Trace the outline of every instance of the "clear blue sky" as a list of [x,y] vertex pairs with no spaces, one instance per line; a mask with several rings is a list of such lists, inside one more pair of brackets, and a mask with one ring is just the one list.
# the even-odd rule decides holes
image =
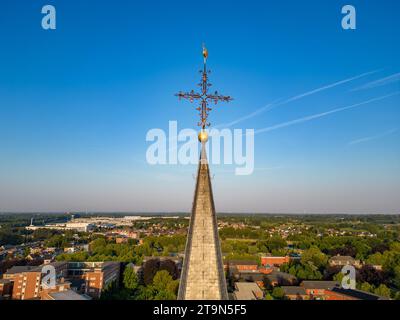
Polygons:
[[[212,112],[211,121],[215,124],[235,122],[232,128],[260,130],[255,139],[255,173],[249,176],[235,176],[229,166],[212,166],[215,201],[218,212],[249,212],[400,213],[400,95],[396,95],[400,90],[400,1],[253,1],[77,1],[26,1],[2,0],[0,19],[0,211],[190,211],[194,186],[195,166],[148,166],[145,160],[147,130],[154,128],[168,129],[168,120],[177,120],[180,128],[195,128],[196,114],[190,104],[177,101],[173,95],[176,91],[195,89],[202,63],[201,44],[205,41],[210,51],[209,66],[213,71],[211,81],[218,90],[234,97],[235,101]],[[52,3],[57,8],[57,30],[46,31],[41,28],[41,6]],[[357,30],[342,30],[341,25],[341,7],[346,4],[355,5],[357,12]],[[269,111],[260,110],[254,118],[246,116],[277,100],[285,102]],[[335,109],[377,99],[339,112],[323,114]]]

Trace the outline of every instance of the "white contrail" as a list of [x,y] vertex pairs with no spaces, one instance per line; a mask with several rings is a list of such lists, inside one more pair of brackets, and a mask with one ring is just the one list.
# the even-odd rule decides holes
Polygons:
[[316,89],[310,91],[293,97],[288,99],[281,104],[288,103],[302,98],[319,92],[326,90],[351,81],[379,72],[381,69],[380,70],[376,70],[364,73],[350,78],[333,83]]
[[334,109],[329,111],[317,114],[286,122],[272,126],[260,129],[255,131],[255,134],[272,131],[278,129],[285,127],[292,126],[292,125],[305,122],[319,118],[324,117],[328,115],[343,111],[361,106],[367,104],[377,101],[385,99],[389,97],[394,96],[400,94],[400,91],[396,91],[396,92],[386,95],[375,98],[362,102],[348,106]]
[[226,128],[231,127],[231,126],[248,119],[253,117],[267,110],[273,106],[274,106],[274,103],[280,99],[277,99],[271,103],[247,115],[237,119],[233,121],[226,124],[221,124],[214,127],[215,128]]
[[[267,167],[262,167],[254,168],[253,172],[256,171],[271,171],[285,168],[285,166],[281,165],[277,165],[279,166]],[[225,173],[235,173],[235,169],[230,170],[228,169],[220,169],[222,170],[215,169],[214,173],[216,174]]]
[[400,81],[400,73],[395,73],[395,74],[367,83],[359,87],[355,88],[349,91],[356,91],[373,88],[386,85],[392,83],[397,82],[395,81]]
[[349,142],[348,145],[355,145],[361,143],[367,142],[385,137],[394,133],[398,130],[397,127],[396,129],[392,129],[384,132],[383,133],[372,136],[362,138]]
[[358,79],[378,72],[383,69],[379,69],[361,74],[353,77],[329,84],[319,88],[297,95],[280,102],[279,103],[273,102],[249,114],[231,122],[225,125],[223,124],[216,126],[219,127],[229,127],[233,125],[248,119],[252,118],[257,115],[263,112],[268,111],[276,107],[287,104],[300,99],[320,92]]

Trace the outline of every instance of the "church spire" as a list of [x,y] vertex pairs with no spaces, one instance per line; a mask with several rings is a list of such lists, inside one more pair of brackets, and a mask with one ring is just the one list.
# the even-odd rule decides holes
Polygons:
[[197,178],[192,209],[183,265],[178,294],[178,300],[227,300],[228,296],[225,275],[224,271],[215,209],[210,174],[206,151],[206,144],[208,140],[208,135],[204,128],[208,126],[207,119],[208,113],[211,109],[207,107],[208,100],[213,99],[216,103],[221,100],[226,101],[233,100],[229,97],[219,96],[217,92],[213,95],[207,94],[208,80],[206,68],[206,60],[208,56],[208,51],[203,46],[204,67],[202,83],[202,94],[190,93],[180,93],[176,96],[180,98],[188,98],[191,102],[195,99],[200,99],[201,103],[201,122],[199,123],[201,130],[198,137],[201,144],[201,153],[198,167]]

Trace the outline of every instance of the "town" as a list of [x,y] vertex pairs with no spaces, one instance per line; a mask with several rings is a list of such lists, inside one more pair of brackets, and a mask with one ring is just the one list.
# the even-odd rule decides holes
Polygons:
[[[172,300],[176,299],[182,267],[189,220],[188,214],[118,214],[67,213],[63,214],[0,214],[0,299],[25,300]],[[233,300],[372,300],[400,299],[400,215],[247,215],[221,214],[217,220],[229,297]],[[344,266],[353,266],[356,271],[356,288],[346,289],[340,285],[344,275],[341,271]],[[55,269],[55,284],[49,288],[44,282],[47,273],[43,272],[45,265]]]

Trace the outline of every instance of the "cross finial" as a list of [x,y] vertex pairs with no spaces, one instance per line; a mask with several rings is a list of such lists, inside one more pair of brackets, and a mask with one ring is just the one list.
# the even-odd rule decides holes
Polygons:
[[216,90],[214,94],[208,94],[208,89],[211,85],[208,81],[208,74],[211,71],[207,71],[206,63],[208,56],[208,51],[203,42],[203,50],[204,66],[203,71],[199,71],[202,73],[202,79],[199,85],[201,88],[201,93],[197,93],[193,90],[189,92],[180,92],[176,95],[180,99],[188,99],[191,103],[195,100],[200,100],[200,106],[196,110],[200,111],[200,121],[198,124],[203,130],[211,124],[207,122],[209,113],[212,109],[208,107],[209,102],[213,101],[216,105],[219,101],[228,102],[233,100],[230,96],[226,96],[220,95]]

